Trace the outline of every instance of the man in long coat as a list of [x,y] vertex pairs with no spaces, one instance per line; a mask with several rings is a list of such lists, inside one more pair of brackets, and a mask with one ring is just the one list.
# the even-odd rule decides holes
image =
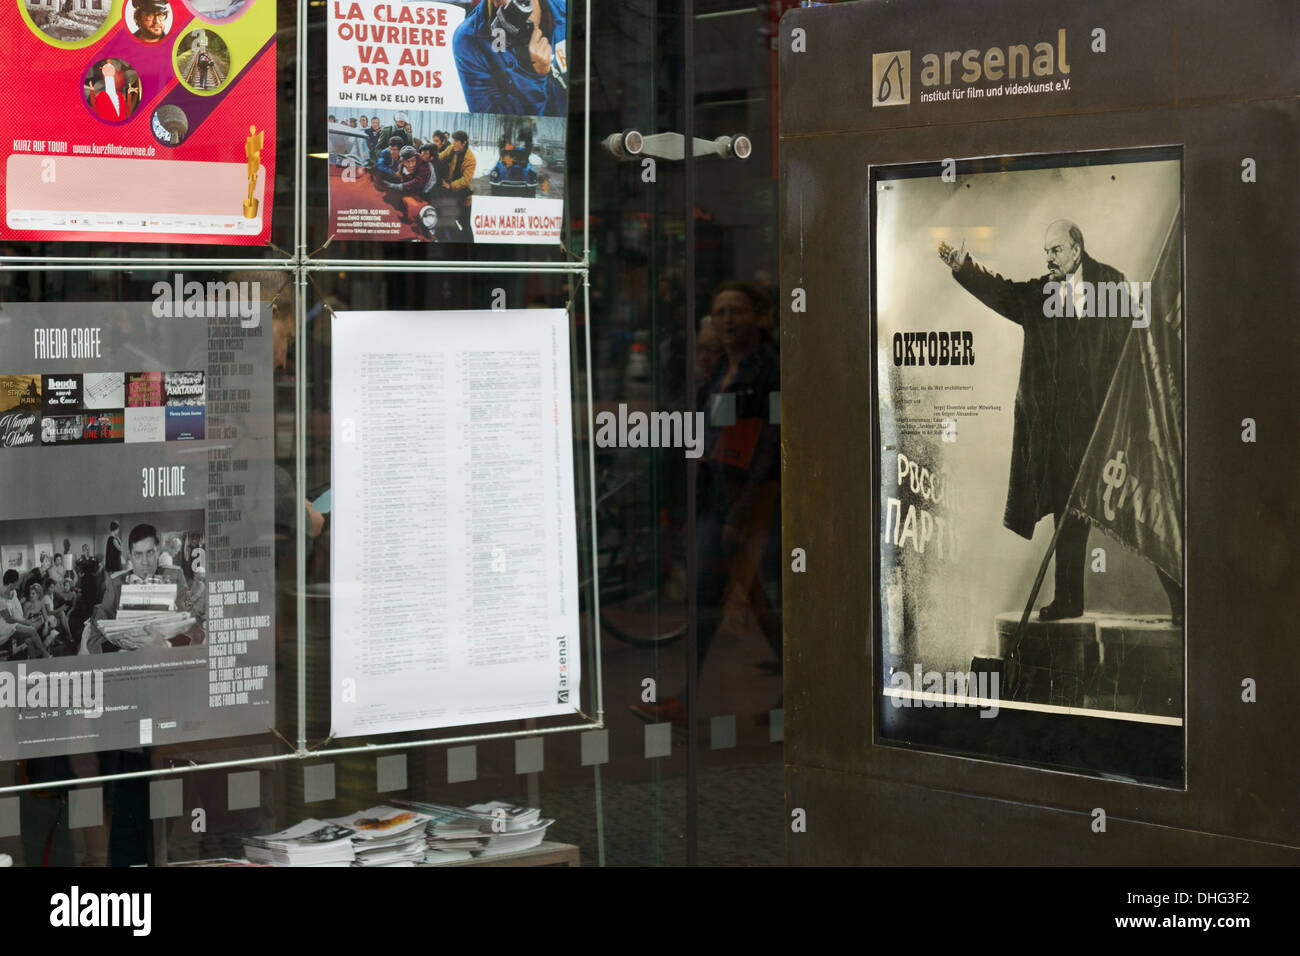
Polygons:
[[1082,615],[1089,524],[1065,509],[1119,358],[1132,319],[1094,314],[1098,283],[1124,283],[1122,272],[1087,255],[1081,230],[1069,220],[1057,220],[1047,228],[1044,244],[1048,275],[1017,283],[982,268],[968,255],[941,242],[939,252],[958,282],[985,305],[1022,327],[1024,336],[1018,389],[1015,402],[1012,458],[1003,525],[1029,540],[1038,521],[1050,513],[1061,527],[1055,554],[1055,589],[1052,602],[1039,610],[1044,621]]

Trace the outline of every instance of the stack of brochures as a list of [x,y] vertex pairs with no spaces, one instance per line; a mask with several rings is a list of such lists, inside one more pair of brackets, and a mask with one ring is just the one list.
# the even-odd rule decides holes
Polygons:
[[546,830],[555,821],[541,818],[540,810],[497,801],[478,804],[463,808],[410,801],[398,802],[427,815],[425,864],[433,865],[518,852],[538,846],[545,838]]
[[423,861],[425,853],[425,830],[430,817],[415,810],[384,806],[375,806],[328,822],[353,830],[352,840],[356,866],[413,866]]
[[330,821],[308,819],[288,829],[267,835],[245,837],[243,841],[246,856],[251,862],[267,863],[279,866],[350,866],[355,858],[353,839],[357,831]]
[[143,613],[155,611],[176,611],[177,589],[176,583],[160,583],[158,584],[122,584],[119,591],[118,617],[139,616]]
[[196,620],[191,614],[180,612],[119,611],[117,619],[103,619],[96,622],[103,635],[116,646],[133,649],[146,645],[163,644],[162,639],[158,637],[159,632],[175,633],[183,631],[193,626]]
[[191,868],[258,868],[270,866],[272,864],[256,863],[246,860],[238,860],[231,858],[209,858],[196,860],[171,862],[166,865],[170,867]]

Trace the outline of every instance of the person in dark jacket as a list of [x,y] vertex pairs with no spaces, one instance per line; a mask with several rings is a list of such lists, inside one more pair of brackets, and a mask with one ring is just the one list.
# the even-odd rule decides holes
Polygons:
[[107,574],[112,575],[122,570],[124,566],[122,547],[119,534],[119,525],[117,521],[111,521],[109,528],[109,533],[106,545],[104,569]]
[[391,137],[386,148],[379,155],[375,164],[375,175],[374,180],[377,188],[383,191],[383,182],[397,177],[401,166],[401,155],[404,145],[399,137]]
[[400,151],[398,168],[395,173],[386,175],[383,183],[385,190],[397,192],[403,196],[419,197],[424,195],[430,182],[432,168],[429,162],[421,158],[417,150],[411,146],[404,146]]
[[429,143],[424,144],[419,150],[421,157],[430,163],[432,174],[431,193],[441,194],[446,191],[445,184],[448,180],[449,166],[441,157],[447,149],[451,135],[442,129],[434,132]]
[[456,30],[453,37],[453,52],[469,112],[535,116],[564,116],[567,112],[566,10],[564,0],[481,0]]
[[[1089,524],[1066,510],[1068,501],[1132,323],[1123,316],[1103,316],[1087,304],[1097,302],[1096,291],[1102,283],[1124,283],[1122,272],[1087,255],[1081,229],[1066,219],[1049,224],[1044,241],[1048,275],[1017,283],[987,271],[965,253],[940,242],[939,253],[960,285],[991,309],[1023,327],[1024,341],[1014,415],[1012,458],[1003,525],[1029,540],[1039,519],[1051,513],[1060,528],[1055,555],[1055,589],[1052,602],[1039,610],[1042,620],[1055,620],[1082,615]],[[1181,617],[1181,590],[1161,572],[1160,577],[1173,606],[1177,594],[1176,618]]]
[[[407,113],[399,111],[395,114],[393,123],[378,130],[373,140],[367,134],[367,141],[370,142],[373,153],[372,158],[376,160],[380,158],[379,154],[392,146],[395,138],[399,149],[403,146],[414,145],[414,137]],[[372,123],[372,129],[378,117]]]
[[432,181],[432,168],[430,163],[421,159],[415,147],[405,146],[400,150],[399,167],[396,173],[384,173],[378,183],[384,191],[384,197],[401,215],[403,220],[413,224],[419,221],[420,210],[427,204],[426,194]]

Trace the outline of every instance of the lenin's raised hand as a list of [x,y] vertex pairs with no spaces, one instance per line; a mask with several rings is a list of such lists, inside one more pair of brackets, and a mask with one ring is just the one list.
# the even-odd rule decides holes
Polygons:
[[940,257],[951,269],[955,273],[961,268],[967,257],[964,240],[960,248],[955,248],[945,242],[941,241],[938,247],[938,253]]

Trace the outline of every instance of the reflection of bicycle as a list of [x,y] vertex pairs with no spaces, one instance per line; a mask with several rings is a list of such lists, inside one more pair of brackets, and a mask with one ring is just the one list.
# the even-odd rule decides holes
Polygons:
[[[688,625],[667,626],[660,620],[657,631],[655,609],[659,596],[657,589],[633,594],[629,569],[642,562],[644,556],[637,553],[634,542],[654,542],[654,529],[643,522],[635,523],[640,508],[626,506],[617,494],[632,485],[635,476],[620,476],[613,465],[598,466],[596,503],[597,555],[600,572],[600,626],[603,633],[634,647],[662,647],[671,645],[685,636]],[[591,582],[589,576],[579,585],[582,604],[587,604],[587,589]]]

